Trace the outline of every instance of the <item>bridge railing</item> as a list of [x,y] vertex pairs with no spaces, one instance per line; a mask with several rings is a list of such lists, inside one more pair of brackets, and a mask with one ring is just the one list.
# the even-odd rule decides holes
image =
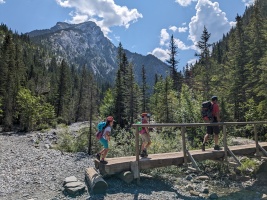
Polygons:
[[[165,123],[145,124],[132,124],[135,129],[135,151],[136,161],[139,162],[139,132],[138,128],[141,127],[180,127],[181,129],[182,143],[182,147],[184,158],[184,163],[187,164],[187,151],[185,134],[186,132],[186,127],[191,127],[210,126],[222,126],[223,137],[224,153],[224,159],[227,160],[227,153],[228,149],[227,140],[226,126],[239,125],[247,125],[249,124],[254,125],[254,137],[256,148],[256,155],[259,156],[260,146],[258,142],[258,138],[257,127],[256,125],[263,124],[267,124],[267,121],[257,121],[253,122],[228,122],[208,123]],[[260,150],[264,151],[264,148]]]

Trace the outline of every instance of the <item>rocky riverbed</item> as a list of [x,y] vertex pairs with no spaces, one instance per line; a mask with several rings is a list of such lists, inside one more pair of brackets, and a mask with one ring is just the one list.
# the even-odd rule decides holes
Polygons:
[[[255,199],[253,200],[263,199],[267,192],[267,165],[263,166],[258,177],[253,178],[247,177],[230,177],[226,176],[222,178],[213,173],[208,174],[196,173],[183,169],[184,173],[179,177],[166,176],[154,177],[146,174],[142,174],[141,179],[141,185],[139,186],[134,182],[130,184],[126,184],[115,176],[104,178],[108,184],[107,193],[95,195],[90,193],[89,189],[86,187],[84,192],[77,196],[69,196],[65,191],[63,185],[66,177],[75,176],[79,181],[85,183],[84,169],[95,166],[93,162],[94,158],[84,153],[67,153],[52,149],[50,147],[49,141],[56,140],[57,134],[55,130],[41,133],[40,132],[20,133],[11,132],[7,133],[0,133],[0,200],[48,200],[71,199],[87,200],[108,199],[122,199],[126,200],[139,199],[202,199]],[[36,138],[40,138],[40,134],[43,136],[36,146]],[[82,126],[80,124],[75,126]]]

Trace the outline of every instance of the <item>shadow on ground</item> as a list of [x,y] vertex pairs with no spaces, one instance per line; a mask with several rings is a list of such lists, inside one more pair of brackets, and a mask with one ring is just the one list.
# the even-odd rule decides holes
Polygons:
[[113,177],[105,178],[105,180],[108,184],[108,188],[106,194],[90,194],[87,200],[95,200],[108,199],[139,200],[170,199],[193,200],[199,199],[200,200],[205,198],[197,197],[190,197],[179,193],[179,189],[175,189],[172,184],[164,180],[146,176],[141,176],[140,181],[139,187],[134,180],[130,185],[124,182],[115,176],[111,176]]

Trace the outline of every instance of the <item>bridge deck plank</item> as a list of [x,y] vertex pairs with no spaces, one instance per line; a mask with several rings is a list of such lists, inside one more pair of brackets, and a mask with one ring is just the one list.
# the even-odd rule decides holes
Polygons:
[[[140,170],[160,167],[164,167],[172,165],[182,165],[184,161],[183,152],[170,152],[172,153],[149,154],[148,158],[140,158]],[[131,171],[131,162],[134,162],[136,158],[135,156],[129,156],[127,157],[123,157],[107,158],[108,163],[104,167],[107,174],[115,174],[124,171]],[[224,156],[224,152],[223,148],[219,152],[212,149],[206,149],[206,151],[196,150],[190,150],[190,154],[193,156],[196,161],[201,161],[209,159],[211,160],[222,159]],[[255,144],[245,144],[247,145],[228,146],[231,151],[236,155],[247,155],[254,154],[256,151]],[[267,142],[259,143],[263,148],[267,150]],[[99,165],[99,161],[95,160],[96,167],[100,166]],[[189,159],[188,157],[188,161],[190,161]]]

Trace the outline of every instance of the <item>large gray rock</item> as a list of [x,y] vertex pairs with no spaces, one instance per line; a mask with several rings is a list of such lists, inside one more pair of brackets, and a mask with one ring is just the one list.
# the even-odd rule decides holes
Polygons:
[[78,180],[75,176],[71,176],[66,178],[65,178],[64,182],[64,186],[65,190],[64,191],[68,194],[74,196],[74,195],[78,195],[82,194],[85,190],[86,187],[85,184],[79,181]]

